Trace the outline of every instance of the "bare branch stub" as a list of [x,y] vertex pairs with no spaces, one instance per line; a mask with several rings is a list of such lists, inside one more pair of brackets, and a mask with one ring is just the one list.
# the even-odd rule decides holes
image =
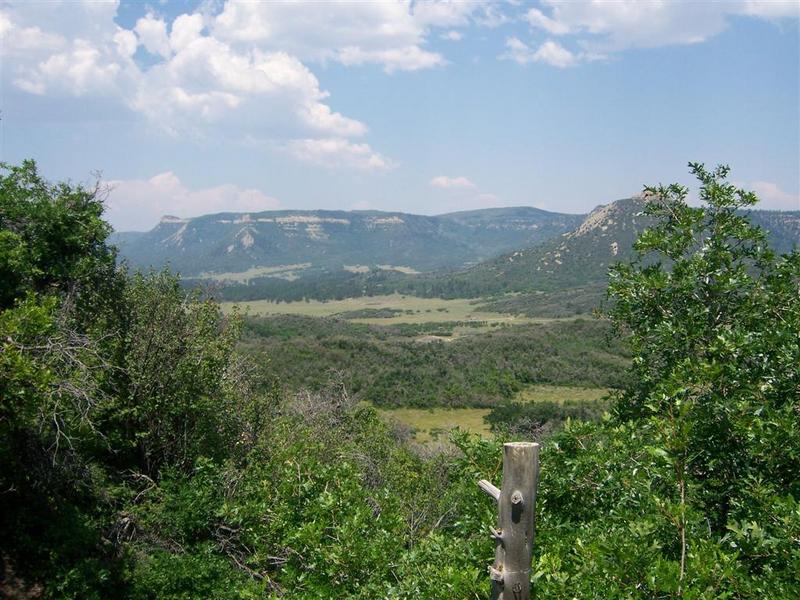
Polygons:
[[486,480],[478,480],[478,486],[486,493],[496,501],[498,501],[500,494],[500,490],[495,486]]

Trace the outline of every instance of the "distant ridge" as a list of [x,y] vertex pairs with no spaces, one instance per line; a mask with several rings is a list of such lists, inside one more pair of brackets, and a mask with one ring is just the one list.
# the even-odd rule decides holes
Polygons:
[[[510,292],[549,292],[588,287],[601,293],[607,282],[608,269],[613,263],[630,260],[634,257],[633,244],[637,237],[652,222],[642,214],[644,202],[640,197],[632,197],[596,207],[572,230],[538,244],[503,254],[456,273],[430,277],[425,288],[427,295],[464,296],[475,297]],[[800,246],[800,211],[773,211],[751,210],[746,213],[752,223],[766,230],[771,246],[779,253],[789,252],[793,247]]]
[[511,250],[540,243],[571,230],[583,220],[584,215],[553,213],[530,207],[511,207],[459,212],[436,216],[424,216],[398,212],[364,211],[292,210],[251,213],[222,213],[187,219],[166,215],[150,232],[122,232],[113,234],[111,241],[119,247],[121,256],[133,266],[143,268],[167,265],[189,277],[241,278],[244,273],[289,279],[315,274],[387,269],[402,272],[423,272],[441,269],[462,268]]

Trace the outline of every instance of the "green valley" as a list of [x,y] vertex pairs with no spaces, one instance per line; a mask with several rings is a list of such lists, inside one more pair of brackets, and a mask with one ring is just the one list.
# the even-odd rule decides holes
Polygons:
[[[724,183],[728,170],[691,165],[714,204],[691,208],[680,185],[652,190],[648,201],[627,201],[596,209],[572,231],[456,271],[415,273],[409,257],[369,262],[349,256],[343,274],[314,275],[304,256],[277,258],[273,266],[210,265],[186,282],[169,271],[135,271],[118,262],[95,191],[44,181],[30,162],[3,170],[0,263],[5,285],[0,300],[0,594],[52,598],[362,598],[482,598],[489,588],[483,565],[493,554],[494,509],[474,482],[499,478],[503,441],[536,440],[542,445],[532,580],[539,597],[790,598],[797,587],[800,444],[797,427],[800,254],[775,255],[745,209],[755,198]],[[769,214],[769,225],[791,246],[796,214]],[[167,221],[175,244],[194,234],[186,222]],[[458,227],[476,227],[485,214],[449,216]],[[313,229],[303,235],[321,238],[328,229]]]

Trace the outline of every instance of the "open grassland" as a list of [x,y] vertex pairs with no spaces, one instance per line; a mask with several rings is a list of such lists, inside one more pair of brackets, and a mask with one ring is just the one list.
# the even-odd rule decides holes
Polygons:
[[299,264],[282,265],[266,267],[254,267],[242,272],[202,273],[195,278],[198,279],[205,279],[227,283],[247,283],[252,279],[260,277],[271,277],[293,281],[299,278],[296,271],[301,271],[310,267],[312,263],[297,263]]
[[[410,427],[414,433],[414,440],[419,443],[425,443],[441,439],[446,439],[449,432],[456,427],[485,437],[490,435],[490,427],[486,419],[492,409],[484,408],[398,408],[396,409],[383,409],[379,411],[383,418],[389,421],[395,421]],[[535,385],[522,390],[515,396],[514,401],[525,403],[550,402],[559,404],[585,402],[600,402],[610,391],[604,388],[577,387],[545,385]]]
[[513,401],[524,403],[551,402],[562,404],[565,402],[582,402],[601,401],[610,391],[605,388],[577,387],[545,385],[532,385],[518,392]]
[[[267,316],[284,314],[319,317],[328,317],[345,313],[368,310],[383,310],[396,311],[391,317],[352,318],[352,322],[386,325],[466,321],[516,324],[549,321],[553,319],[537,319],[481,310],[479,306],[480,301],[469,299],[454,299],[424,298],[395,294],[391,295],[351,298],[341,300],[317,301],[276,302],[265,300],[249,301],[237,303],[248,314],[255,316]],[[235,303],[223,303],[223,310],[229,311]]]
[[433,441],[438,438],[447,439],[449,431],[457,427],[486,437],[490,435],[489,425],[484,420],[491,410],[482,408],[457,408],[453,409],[445,408],[418,409],[414,408],[398,408],[379,411],[383,418],[389,421],[395,421],[410,427],[414,432],[414,440],[420,443]]

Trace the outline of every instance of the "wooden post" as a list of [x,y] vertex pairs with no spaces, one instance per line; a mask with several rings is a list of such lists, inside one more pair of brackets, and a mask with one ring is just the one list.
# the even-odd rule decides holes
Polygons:
[[491,534],[496,543],[495,563],[489,569],[492,586],[492,599],[497,600],[529,600],[531,596],[530,574],[535,528],[535,506],[539,469],[539,444],[528,442],[504,443],[502,488],[498,489],[487,480],[478,481],[479,486],[498,503],[498,529],[491,528]]

